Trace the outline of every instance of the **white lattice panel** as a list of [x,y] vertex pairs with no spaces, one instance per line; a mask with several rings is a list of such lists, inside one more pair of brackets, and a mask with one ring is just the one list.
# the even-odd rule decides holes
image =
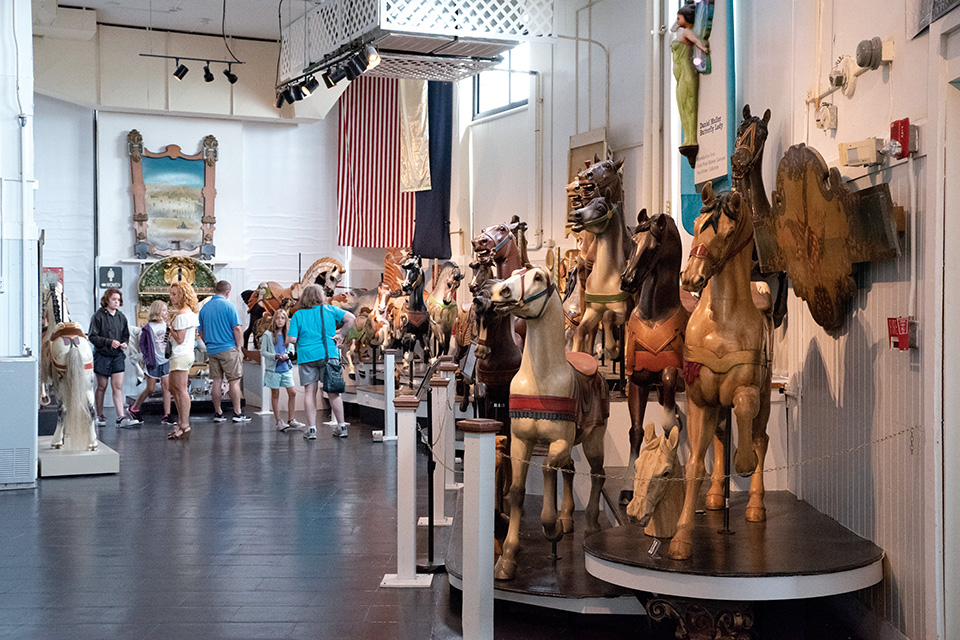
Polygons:
[[366,74],[373,76],[408,79],[415,79],[445,81],[455,81],[471,76],[496,65],[499,59],[492,61],[479,61],[467,59],[450,60],[437,58],[409,56],[383,56],[379,65]]
[[[303,16],[283,29],[281,41],[280,74],[281,82],[301,75],[308,67],[328,61],[351,48],[390,36],[395,32],[413,40],[427,38],[436,39],[436,46],[426,49],[432,51],[452,43],[469,44],[471,39],[485,40],[481,49],[490,47],[491,40],[502,42],[504,51],[520,41],[553,36],[553,0],[327,0],[312,8]],[[490,65],[482,61],[413,61],[405,58],[390,66],[391,71],[378,71],[377,75],[421,78],[432,67],[437,73],[432,79],[445,79],[466,77]],[[399,73],[403,68],[417,73],[412,76],[393,76],[394,70]]]

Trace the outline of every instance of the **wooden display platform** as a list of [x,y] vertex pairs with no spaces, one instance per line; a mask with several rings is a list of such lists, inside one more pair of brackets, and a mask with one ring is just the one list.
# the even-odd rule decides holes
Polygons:
[[748,495],[743,491],[731,495],[730,527],[734,535],[719,534],[723,519],[721,511],[710,511],[698,516],[694,537],[694,556],[686,561],[671,560],[667,555],[669,540],[664,540],[657,558],[647,553],[655,539],[646,536],[637,524],[627,524],[603,531],[584,541],[586,570],[597,578],[625,588],[671,596],[712,600],[764,601],[818,597],[846,593],[873,585],[882,579],[883,551],[873,543],[857,535],[785,490],[766,493],[767,522],[747,523],[743,517]]
[[[558,559],[553,559],[551,543],[544,538],[541,530],[539,514],[542,506],[542,496],[528,494],[525,499],[524,510],[520,533],[521,547],[517,557],[518,564],[515,580],[494,582],[494,599],[584,614],[644,615],[643,606],[631,591],[603,582],[588,574],[584,566],[583,537],[586,526],[582,510],[574,513],[575,532],[561,539],[557,546]],[[462,490],[458,497],[449,546],[445,560],[450,586],[462,591]]]
[[39,477],[55,477],[81,475],[115,474],[119,472],[119,454],[101,441],[96,451],[71,451],[64,449],[51,449],[52,436],[39,436],[38,441]]

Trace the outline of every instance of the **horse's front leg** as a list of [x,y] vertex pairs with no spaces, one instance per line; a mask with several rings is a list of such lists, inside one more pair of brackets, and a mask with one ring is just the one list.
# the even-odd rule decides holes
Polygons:
[[[544,484],[543,505],[541,516],[541,523],[544,535],[551,542],[559,541],[563,536],[563,529],[558,524],[557,499],[557,471],[572,463],[570,458],[574,425],[566,422],[554,422],[546,428],[567,430],[571,435],[571,439],[556,439],[550,443],[543,473]],[[572,493],[570,499],[572,503]]]
[[601,314],[592,306],[588,306],[585,310],[579,326],[578,326],[574,335],[573,348],[573,352],[593,353],[593,343],[594,329],[599,325],[601,318]]
[[88,417],[87,424],[87,449],[91,451],[97,450],[99,446],[98,436],[97,432],[95,419],[96,419],[94,400],[94,393],[90,390],[85,391],[85,397],[87,408],[87,413]]
[[688,559],[692,554],[692,538],[696,506],[702,479],[705,472],[704,457],[711,440],[715,433],[719,410],[715,407],[701,407],[691,400],[688,404],[688,435],[691,452],[686,471],[686,492],[680,517],[677,524],[677,531],[671,542],[668,555],[673,559],[682,560]]
[[586,536],[600,531],[599,519],[601,491],[605,480],[604,471],[604,442],[606,427],[598,427],[583,437],[581,444],[584,455],[589,463],[591,475],[591,484],[590,495],[586,507]]
[[[725,473],[726,453],[723,437],[721,437],[719,424],[713,438],[713,445],[714,459],[713,468],[711,474],[711,482],[705,500],[705,505],[708,510],[722,510],[725,506],[724,490],[726,477]],[[733,425],[725,424],[722,429],[731,429]]]
[[503,552],[496,564],[494,578],[501,580],[509,580],[514,578],[516,570],[516,555],[519,549],[519,532],[525,493],[526,478],[533,445],[515,435],[511,442],[511,452],[512,482],[509,493],[510,520],[506,537],[503,546]]
[[766,513],[764,503],[764,488],[763,471],[769,440],[766,430],[770,412],[770,406],[769,393],[761,395],[759,412],[753,423],[753,444],[757,457],[757,465],[752,477],[749,490],[749,499],[746,511],[746,520],[750,522],[762,522],[766,520]]
[[[649,396],[650,386],[646,384],[639,384],[634,381],[634,377],[632,374],[628,381],[628,406],[631,422],[629,433],[629,443],[630,447],[628,469],[634,469],[639,453],[643,437],[643,422],[647,401]],[[622,490],[619,497],[620,505],[627,505],[633,498],[634,493],[632,488]]]
[[607,357],[613,360],[619,359],[621,347],[618,329],[623,326],[626,320],[625,305],[619,303],[617,304],[623,307],[616,310],[609,309],[603,314],[604,322],[604,346]]
[[[733,411],[736,417],[738,432],[738,445],[735,456],[735,468],[738,474],[745,477],[755,472],[758,458],[754,445],[753,428],[754,422],[760,412],[760,389],[755,386],[742,386],[735,389],[733,401]],[[769,394],[769,386],[765,393]]]
[[58,449],[62,448],[64,441],[64,417],[66,402],[62,390],[56,389],[58,403],[57,410],[57,423],[56,428],[51,440],[51,448]]
[[562,479],[562,495],[559,518],[559,523],[564,535],[574,532],[575,527],[573,517],[573,513],[575,508],[574,493],[574,486],[575,468],[572,459],[561,469]]

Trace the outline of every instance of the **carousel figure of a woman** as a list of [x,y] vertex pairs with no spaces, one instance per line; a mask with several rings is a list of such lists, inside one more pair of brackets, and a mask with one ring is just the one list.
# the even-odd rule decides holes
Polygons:
[[709,44],[697,37],[694,31],[696,4],[691,1],[684,4],[678,11],[675,25],[676,37],[671,46],[674,74],[677,84],[676,95],[682,130],[682,141],[679,151],[689,162],[691,167],[695,167],[695,162],[699,147],[697,139],[699,74],[694,64],[695,47],[705,55],[709,55]]

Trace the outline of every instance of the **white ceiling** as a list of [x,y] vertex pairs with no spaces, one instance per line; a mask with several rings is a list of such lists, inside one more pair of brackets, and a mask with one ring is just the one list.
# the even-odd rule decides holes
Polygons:
[[[60,6],[79,7],[97,10],[97,22],[129,26],[148,27],[198,33],[220,34],[225,0],[78,0],[74,2],[67,0],[59,2]],[[305,9],[316,5],[320,0],[281,0],[263,0],[226,0],[225,32],[228,36],[247,37],[279,40],[278,6],[283,26],[288,24],[302,15]]]

